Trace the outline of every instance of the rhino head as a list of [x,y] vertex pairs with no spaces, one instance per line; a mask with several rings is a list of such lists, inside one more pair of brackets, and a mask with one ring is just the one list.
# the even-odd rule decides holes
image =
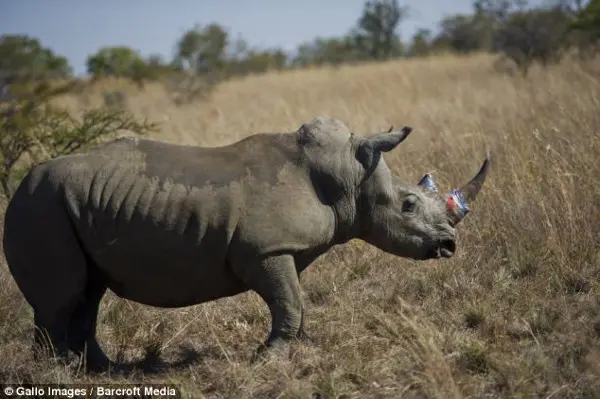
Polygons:
[[456,236],[455,227],[471,210],[470,205],[475,199],[485,181],[489,167],[489,159],[486,158],[478,173],[467,183],[444,194],[440,193],[431,175],[427,174],[415,185],[404,184],[397,177],[392,175],[380,153],[390,151],[403,141],[412,130],[409,126],[397,131],[391,130],[364,138],[358,145],[357,157],[365,169],[365,178],[358,191],[359,205],[357,215],[361,226],[360,238],[389,253],[404,257],[422,260],[453,256],[456,250]]
[[381,154],[392,150],[405,140],[412,131],[410,127],[378,133],[363,137],[352,134],[343,123],[334,119],[318,118],[300,128],[301,137],[307,157],[312,159],[313,168],[317,170],[317,178],[324,196],[329,199],[335,210],[338,230],[352,231],[350,238],[359,238],[386,252],[403,257],[421,260],[452,256],[456,249],[456,226],[471,210],[470,206],[484,184],[489,168],[489,160],[486,158],[478,173],[467,183],[445,194],[441,194],[431,176],[426,174],[417,184],[408,185],[392,174]]

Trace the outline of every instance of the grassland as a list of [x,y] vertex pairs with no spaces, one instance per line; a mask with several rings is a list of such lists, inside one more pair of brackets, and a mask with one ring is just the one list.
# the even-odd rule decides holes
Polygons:
[[[406,124],[416,128],[410,138],[385,158],[393,171],[407,182],[415,182],[426,172],[433,172],[443,190],[462,183],[476,171],[487,151],[494,157],[490,176],[471,213],[460,226],[458,253],[450,260],[417,262],[393,257],[361,242],[352,242],[323,256],[301,276],[307,309],[306,329],[318,343],[316,347],[295,345],[291,358],[251,365],[249,357],[268,332],[270,318],[266,307],[254,292],[185,309],[163,310],[143,306],[108,295],[102,304],[98,330],[101,343],[111,357],[129,361],[155,358],[158,351],[167,368],[161,371],[89,376],[46,362],[33,363],[29,349],[32,326],[31,314],[3,263],[0,267],[0,380],[15,382],[174,382],[191,397],[352,397],[517,397],[592,398],[600,395],[600,64],[568,61],[548,69],[533,69],[527,79],[498,72],[490,55],[462,57],[451,56],[350,67],[269,74],[221,84],[209,101],[175,107],[160,87],[126,88],[115,82],[104,84],[127,91],[129,109],[163,125],[158,138],[175,142],[214,146],[236,140],[258,131],[290,131],[317,114],[340,118],[359,135]],[[100,101],[101,85],[88,93],[62,101],[76,111]]]

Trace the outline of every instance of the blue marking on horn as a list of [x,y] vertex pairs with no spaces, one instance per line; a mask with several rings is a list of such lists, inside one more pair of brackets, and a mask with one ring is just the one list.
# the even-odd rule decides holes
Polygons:
[[423,186],[429,190],[434,192],[438,192],[438,188],[430,174],[426,174],[419,182],[418,184]]

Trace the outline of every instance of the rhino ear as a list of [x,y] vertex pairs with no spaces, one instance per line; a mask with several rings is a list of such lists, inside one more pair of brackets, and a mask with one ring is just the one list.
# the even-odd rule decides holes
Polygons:
[[371,142],[367,139],[361,138],[356,151],[356,159],[362,164],[365,169],[370,172],[376,166],[379,161],[380,153],[375,151],[373,146]]
[[358,146],[356,155],[358,159],[368,171],[376,166],[381,156],[381,152],[389,152],[405,140],[412,131],[411,127],[406,126],[399,130],[393,130],[393,126],[386,132],[376,133],[370,136],[362,138]]
[[393,130],[393,126],[386,132],[376,133],[366,138],[370,141],[375,151],[382,152],[388,152],[392,150],[408,137],[408,135],[412,132],[412,128],[407,126],[404,127],[400,130]]

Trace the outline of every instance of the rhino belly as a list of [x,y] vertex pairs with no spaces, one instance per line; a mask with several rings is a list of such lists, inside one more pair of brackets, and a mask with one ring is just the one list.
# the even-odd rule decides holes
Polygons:
[[238,219],[226,188],[220,191],[211,191],[192,188],[165,180],[132,173],[112,172],[106,168],[102,170],[108,178],[99,178],[97,173],[88,191],[77,190],[67,191],[70,195],[67,200],[74,222],[86,251],[104,276],[110,289],[121,297],[154,306],[169,307],[186,306],[236,294],[244,290],[242,283],[232,272],[227,263],[228,249]]
[[101,255],[94,254],[95,261],[105,278],[108,287],[120,297],[153,306],[162,307],[179,307],[197,304],[223,297],[235,295],[244,291],[244,285],[229,267],[225,259],[217,257],[213,254],[205,254],[201,252],[184,256],[163,248],[158,243],[154,243],[154,248],[143,251],[135,251],[129,248],[114,248]]

